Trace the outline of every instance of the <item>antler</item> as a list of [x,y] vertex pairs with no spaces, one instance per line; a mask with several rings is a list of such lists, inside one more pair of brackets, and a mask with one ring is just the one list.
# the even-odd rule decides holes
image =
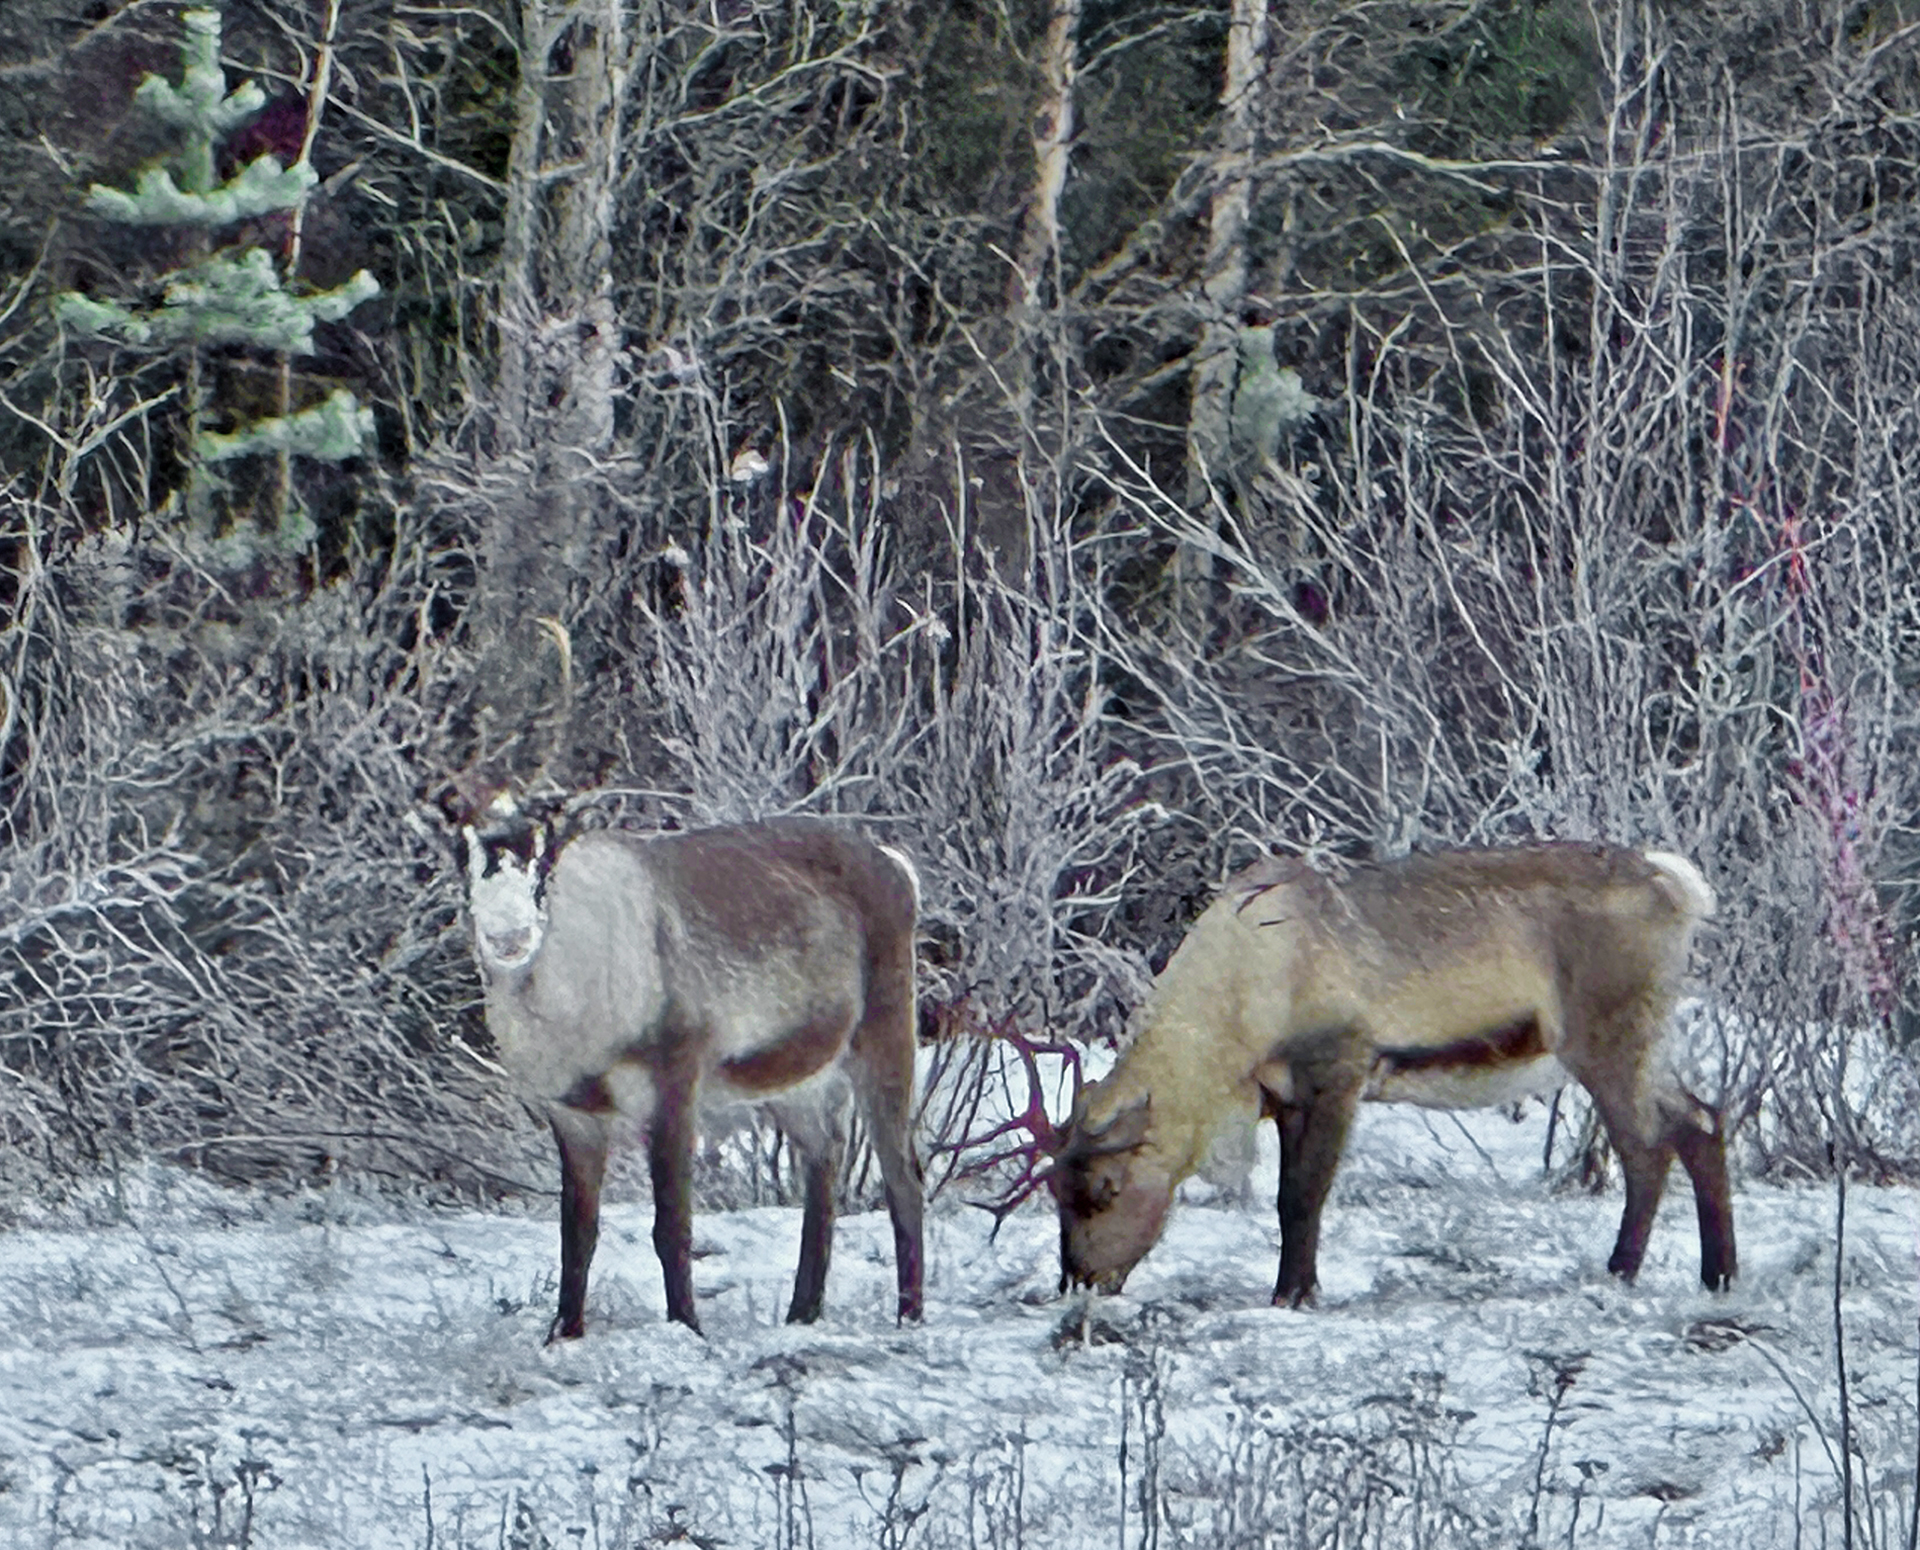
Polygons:
[[[1069,1043],[1033,1040],[1015,1030],[1012,1016],[988,1024],[983,1035],[974,1035],[1012,1048],[1026,1077],[1025,1103],[1020,1110],[987,1130],[932,1147],[934,1152],[969,1156],[952,1169],[948,1179],[972,1180],[990,1178],[1011,1162],[1020,1166],[1011,1186],[996,1199],[967,1202],[993,1215],[992,1239],[1006,1218],[1046,1182],[1063,1140],[1046,1108],[1044,1083],[1038,1068],[1037,1056],[1058,1056],[1072,1072],[1074,1103],[1078,1102],[1083,1080],[1080,1049]],[[970,1155],[987,1149],[986,1156]]]

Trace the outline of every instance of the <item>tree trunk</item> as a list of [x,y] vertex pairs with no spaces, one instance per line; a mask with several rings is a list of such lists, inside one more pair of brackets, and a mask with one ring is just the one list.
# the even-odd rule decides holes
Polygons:
[[1059,208],[1067,173],[1074,130],[1074,95],[1081,0],[1054,0],[1043,45],[1043,95],[1035,110],[1033,132],[1036,179],[1019,235],[1012,302],[1016,318],[1031,318],[1045,303],[1044,285],[1050,274],[1057,280],[1060,239]]
[[[1023,472],[1006,486],[1030,491],[1026,505],[1054,503],[1061,487],[1060,466],[1067,443],[1066,368],[1057,327],[1060,280],[1060,204],[1069,167],[1075,124],[1076,57],[1083,0],[1053,0],[1042,45],[1041,94],[1031,118],[1034,179],[1017,237],[1008,301],[1013,336],[1006,383],[1016,424],[1013,459]],[[1017,570],[1028,563],[1026,509],[1015,513],[982,511],[1004,563]],[[1057,397],[1050,413],[1044,400],[1050,388]]]
[[497,497],[489,500],[482,541],[483,575],[473,621],[480,660],[476,686],[476,759],[494,779],[528,780],[542,774],[567,784],[584,777],[584,753],[571,747],[572,631],[587,603],[618,506],[608,479],[620,334],[610,294],[621,109],[631,62],[621,0],[526,0],[500,284],[499,355],[493,422]]
[[[1208,242],[1203,277],[1203,320],[1191,374],[1187,469],[1187,506],[1199,510],[1209,501],[1209,483],[1220,487],[1229,472],[1231,404],[1237,365],[1237,341],[1247,289],[1246,238],[1254,188],[1254,163],[1259,116],[1261,72],[1269,35],[1268,0],[1232,0],[1227,46],[1221,143],[1209,214]],[[1176,607],[1191,624],[1203,613],[1199,590],[1209,566],[1203,557],[1185,548],[1177,552],[1172,566]]]

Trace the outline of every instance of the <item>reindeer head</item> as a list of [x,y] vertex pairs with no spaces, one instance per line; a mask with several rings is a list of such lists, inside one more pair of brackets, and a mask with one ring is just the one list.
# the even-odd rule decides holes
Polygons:
[[1062,1292],[1070,1286],[1090,1286],[1103,1293],[1119,1292],[1131,1270],[1160,1237],[1172,1201],[1174,1181],[1169,1171],[1149,1160],[1143,1149],[1152,1127],[1150,1096],[1099,1121],[1090,1120],[1079,1103],[1064,1133],[1048,1183],[1058,1202],[1061,1230]]
[[461,814],[457,832],[467,878],[467,902],[474,929],[475,953],[486,976],[522,970],[540,950],[547,923],[546,881],[558,849],[553,830],[553,804],[520,804],[503,791],[482,809]]

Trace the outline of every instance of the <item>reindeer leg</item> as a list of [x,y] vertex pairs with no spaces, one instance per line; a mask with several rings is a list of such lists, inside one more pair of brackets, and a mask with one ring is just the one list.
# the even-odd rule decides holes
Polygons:
[[1282,1244],[1278,1277],[1272,1301],[1274,1305],[1298,1307],[1312,1302],[1317,1282],[1317,1251],[1322,1212],[1357,1104],[1361,1085],[1360,1075],[1345,1062],[1332,1061],[1312,1066],[1294,1064],[1291,1098],[1271,1105],[1279,1132],[1281,1156],[1278,1207]]
[[1658,1073],[1648,1069],[1665,1011],[1645,1001],[1602,1016],[1586,1010],[1582,997],[1569,991],[1563,995],[1565,1025],[1556,1051],[1561,1061],[1588,1092],[1623,1168],[1625,1202],[1620,1229],[1608,1262],[1608,1272],[1631,1284],[1638,1274],[1674,1152],[1663,1118],[1656,1118],[1650,1135],[1643,1114],[1658,1107],[1649,1098],[1648,1084]]
[[804,1207],[799,1259],[787,1321],[791,1323],[814,1323],[821,1311],[831,1255],[836,1191],[846,1147],[846,1107],[843,1095],[824,1113],[810,1107],[771,1107],[803,1163]]
[[872,1145],[881,1170],[894,1239],[899,1321],[920,1321],[923,1307],[923,1174],[912,1140],[915,1044],[912,936],[903,934],[890,957],[882,956],[870,976],[866,1012],[852,1039],[853,1076]]
[[1632,1135],[1608,1128],[1622,1162],[1626,1197],[1621,1226],[1608,1262],[1608,1271],[1630,1284],[1637,1278],[1672,1157],[1671,1149],[1663,1145],[1649,1145]]
[[1280,1146],[1278,1213],[1282,1244],[1278,1275],[1272,1299],[1273,1305],[1299,1306],[1312,1298],[1316,1274],[1318,1215],[1309,1216],[1300,1194],[1308,1110],[1298,1104],[1286,1103],[1273,1108]]
[[[1626,1196],[1621,1226],[1608,1262],[1608,1272],[1631,1284],[1638,1275],[1673,1153],[1673,1148],[1664,1139],[1650,1142],[1642,1136],[1632,1101],[1616,1100],[1589,1086],[1589,1090],[1622,1165]],[[1623,1093],[1631,1094],[1631,1084],[1617,1084]]]
[[905,1129],[889,1130],[890,1121],[876,1117],[869,1120],[870,1139],[881,1170],[894,1241],[897,1290],[897,1321],[919,1323],[923,1310],[923,1188],[921,1168]]
[[550,1110],[550,1122],[559,1150],[561,1166],[561,1272],[559,1306],[546,1340],[579,1338],[583,1332],[583,1312],[589,1269],[596,1245],[600,1194],[608,1150],[608,1128],[602,1117],[557,1104]]
[[832,1248],[835,1188],[843,1151],[836,1146],[823,1153],[805,1156],[804,1194],[805,1198],[799,1259],[787,1323],[813,1323],[821,1313]]
[[697,1082],[690,1070],[668,1068],[656,1073],[655,1106],[649,1129],[649,1161],[655,1212],[653,1241],[663,1272],[668,1317],[699,1333],[691,1274],[692,1202],[691,1185]]
[[921,1167],[905,1129],[892,1134],[884,1133],[879,1124],[871,1124],[873,1143],[882,1172],[886,1199],[893,1230],[896,1264],[898,1322],[918,1322],[922,1319],[924,1264],[923,1229],[923,1183]]
[[1667,1135],[1693,1185],[1701,1246],[1701,1280],[1712,1291],[1728,1290],[1737,1272],[1737,1256],[1722,1124],[1718,1111],[1682,1090],[1683,1113],[1661,1105],[1668,1122]]

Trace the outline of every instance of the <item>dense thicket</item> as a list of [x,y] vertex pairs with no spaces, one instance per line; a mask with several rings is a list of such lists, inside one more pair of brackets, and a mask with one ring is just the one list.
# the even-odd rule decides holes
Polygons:
[[[429,10],[381,0],[259,0],[225,10],[225,70],[269,99],[221,148],[221,172],[309,148],[318,184],[304,207],[189,235],[104,222],[81,201],[91,184],[125,187],[170,145],[132,100],[142,72],[178,75],[180,11],[82,0],[16,0],[0,14],[0,665],[0,1127],[9,1157],[62,1171],[158,1152],[250,1174],[341,1165],[493,1181],[521,1174],[458,933],[458,881],[422,804],[450,782],[562,785],[591,822],[709,821],[792,809],[860,815],[915,851],[927,876],[926,1032],[950,1040],[947,1081],[976,1080],[989,1030],[1110,1036],[1219,875],[1266,847],[1390,854],[1413,844],[1588,836],[1663,844],[1697,857],[1722,899],[1700,959],[1708,1010],[1690,1043],[1758,1161],[1824,1166],[1830,1140],[1876,1167],[1920,1159],[1904,1021],[1912,976],[1920,609],[1917,21],[1907,5],[1488,1],[985,5],[965,0],[541,0]],[[291,361],[233,344],[108,344],[62,330],[55,298],[154,299],[207,252],[257,248],[321,290],[367,268],[383,290]],[[310,407],[342,387],[376,409],[377,449],[342,465],[266,457],[210,480],[186,421]]]

